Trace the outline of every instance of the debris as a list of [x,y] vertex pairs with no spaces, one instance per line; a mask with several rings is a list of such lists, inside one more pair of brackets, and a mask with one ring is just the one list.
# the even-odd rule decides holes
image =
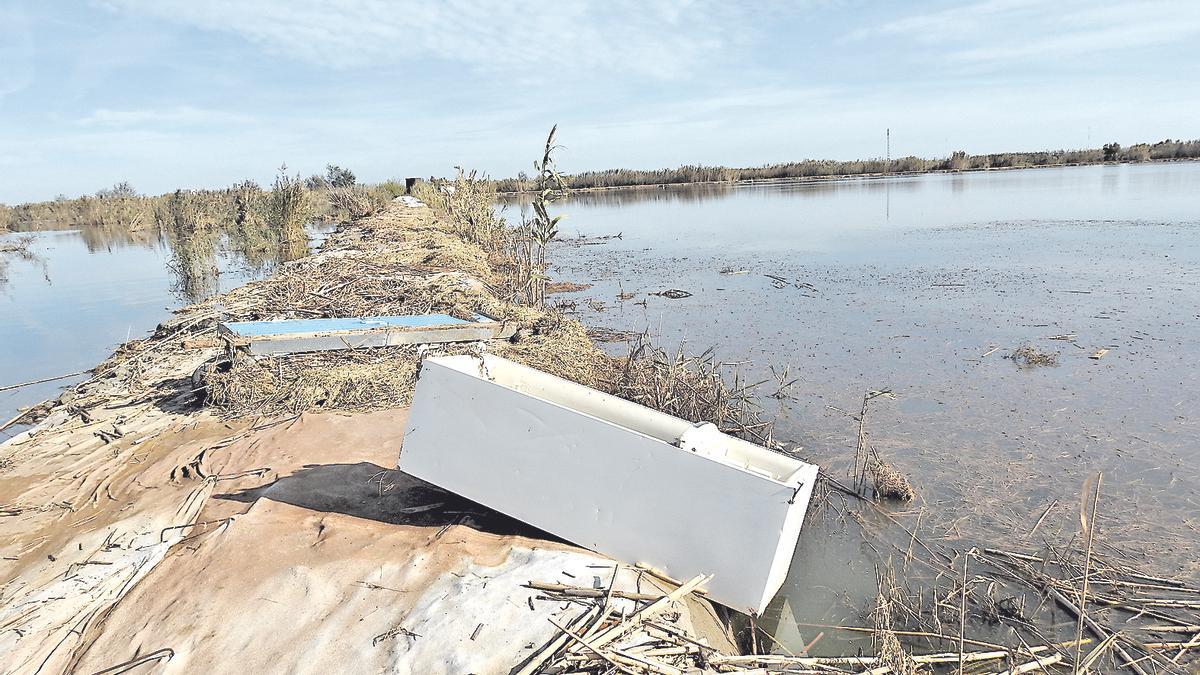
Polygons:
[[1111,350],[1104,348],[1100,348],[1094,353],[1089,356],[1089,358],[1095,360],[1099,360]]
[[600,327],[590,327],[587,331],[588,337],[594,341],[603,342],[625,342],[637,339],[643,333]]
[[567,293],[578,292],[592,288],[594,284],[588,283],[577,283],[565,281],[547,283],[545,291],[546,294]]
[[772,280],[773,287],[777,289],[781,289],[786,287],[791,284],[788,280],[782,277],[770,274],[764,274],[764,276]]
[[911,501],[916,494],[908,478],[889,464],[875,458],[869,465],[868,471],[871,475],[875,490],[877,495],[885,499],[893,499],[903,501]]
[[[742,612],[761,612],[781,585],[794,550],[818,471],[816,466],[727,435],[711,424],[698,425],[485,353],[483,356],[431,357],[423,361],[399,461],[400,470],[561,537],[630,563],[645,561],[675,578],[710,570],[718,575],[708,590],[711,599]],[[706,537],[702,540],[683,535],[692,522],[704,522]],[[709,497],[696,501],[694,490],[704,485]],[[781,489],[793,492],[791,501],[778,499]],[[739,515],[754,512],[752,524]],[[736,550],[737,565],[728,555]]]
[[667,289],[667,290],[651,293],[653,295],[664,297],[671,299],[680,299],[690,297],[694,294],[685,290],[675,289]]
[[78,372],[19,383],[10,385],[0,386],[0,392],[12,390],[38,384],[61,380],[86,374],[92,371],[88,370]]
[[394,346],[405,344],[432,344],[448,342],[470,342],[511,336],[516,329],[515,325],[506,326],[492,317],[477,314],[472,320],[461,319],[445,314],[427,314],[404,316],[381,316],[221,323],[218,330],[219,334],[226,337],[236,346],[245,347],[253,355],[270,355]]
[[727,266],[722,268],[719,272],[722,275],[730,276],[733,275],[742,275],[747,274],[751,271],[747,269],[738,269],[731,267]]
[[1028,368],[1046,366],[1058,366],[1058,353],[1043,352],[1030,345],[1023,345],[1005,357],[1011,360],[1018,366]]
[[401,635],[411,639],[421,638],[420,635],[403,627],[395,627],[374,637],[372,641],[372,646],[376,646],[381,642],[395,637]]

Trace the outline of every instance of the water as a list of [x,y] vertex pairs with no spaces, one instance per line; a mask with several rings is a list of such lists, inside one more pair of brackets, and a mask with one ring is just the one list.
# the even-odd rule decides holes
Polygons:
[[[919,537],[960,547],[987,546],[1033,551],[1045,541],[1064,546],[1079,529],[1079,492],[1088,475],[1105,472],[1099,527],[1104,546],[1125,552],[1156,572],[1200,578],[1200,281],[1200,163],[1046,169],[758,186],[708,186],[579,194],[560,206],[564,237],[622,235],[593,245],[560,244],[553,253],[555,279],[596,284],[585,292],[554,296],[589,326],[648,332],[667,348],[685,342],[698,352],[710,346],[761,385],[762,403],[778,420],[775,437],[802,445],[802,454],[847,482],[857,442],[857,416],[865,391],[890,388],[896,397],[872,400],[865,429],[878,453],[910,476],[919,497],[892,510]],[[852,517],[865,515],[835,501],[807,524],[785,588],[763,621],[771,625],[782,612],[812,623],[864,622],[861,610],[876,593],[875,564],[894,557],[908,574],[921,572],[902,563],[912,540],[904,533],[888,544],[863,538]],[[1024,343],[1058,355],[1056,367],[1021,368],[1005,356]],[[771,365],[799,380],[790,397],[776,401]],[[673,287],[694,295],[677,301],[649,294]],[[895,527],[866,513],[866,527],[896,534]]]
[[[5,242],[32,236],[31,250],[36,260],[9,258],[5,266],[7,281],[0,282],[0,342],[0,386],[82,371],[96,365],[127,339],[145,336],[170,315],[171,310],[268,274],[281,257],[281,250],[244,250],[222,237],[189,247],[193,268],[203,270],[199,276],[180,274],[180,243],[153,230],[136,232],[90,228],[2,235]],[[0,424],[17,415],[18,409],[56,396],[60,390],[84,379],[79,376],[0,393]],[[309,235],[318,239],[332,228],[314,225]],[[0,433],[0,439],[7,438],[26,427],[16,425]]]

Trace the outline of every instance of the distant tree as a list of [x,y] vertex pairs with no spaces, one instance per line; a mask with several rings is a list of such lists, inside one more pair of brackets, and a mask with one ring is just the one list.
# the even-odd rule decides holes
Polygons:
[[334,188],[349,187],[356,184],[356,176],[352,171],[330,163],[326,168],[326,179],[329,185]]
[[1103,161],[1114,161],[1118,159],[1121,148],[1119,144],[1114,142],[1114,143],[1105,144],[1102,148],[1103,152]]
[[127,198],[138,197],[138,192],[129,181],[122,181],[115,184],[113,187],[97,191],[95,196],[100,199],[111,198]]

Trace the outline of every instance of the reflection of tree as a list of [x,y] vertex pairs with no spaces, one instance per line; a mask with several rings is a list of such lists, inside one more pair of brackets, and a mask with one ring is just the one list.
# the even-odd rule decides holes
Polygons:
[[306,236],[296,237],[292,232],[284,233],[269,225],[262,219],[246,218],[228,228],[225,233],[224,249],[231,257],[245,265],[249,272],[257,276],[270,274],[279,263],[298,259],[310,254]]
[[8,241],[0,241],[0,290],[8,283],[8,272],[10,260],[17,259],[41,264],[45,278],[49,281],[48,273],[45,262],[40,256],[31,250],[31,246],[34,240],[32,236],[27,235]]
[[167,199],[163,212],[158,216],[172,254],[166,266],[176,277],[175,292],[182,299],[189,302],[197,302],[218,293],[219,287],[219,270],[216,263],[217,246],[220,234],[215,222],[207,216],[194,194],[183,191],[177,191]]
[[228,210],[214,209],[201,193],[178,192],[168,198],[164,210],[158,216],[172,256],[167,266],[176,277],[176,292],[187,302],[196,302],[215,295],[220,289],[218,260],[224,258],[241,265],[254,277],[270,274],[279,263],[306,256],[310,252],[303,227],[283,227],[268,217],[267,194],[250,182],[234,186]]

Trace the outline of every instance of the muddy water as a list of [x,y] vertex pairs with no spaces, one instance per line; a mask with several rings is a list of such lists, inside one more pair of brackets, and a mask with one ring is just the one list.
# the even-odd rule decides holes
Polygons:
[[[182,274],[179,243],[155,231],[104,230],[88,228],[2,235],[6,241],[31,236],[34,260],[7,257],[0,291],[0,386],[77,372],[95,366],[125,340],[147,335],[176,308],[267,274],[281,258],[281,251],[265,250],[245,251],[226,238],[188,247],[192,269],[200,273]],[[56,396],[60,390],[83,379],[78,377],[0,392],[0,424],[16,416],[18,409]],[[314,225],[309,235],[317,240],[332,228]],[[2,440],[25,428],[17,425],[0,432]]]
[[[776,438],[802,445],[801,454],[847,482],[857,440],[857,415],[865,391],[890,389],[895,397],[872,400],[864,429],[878,453],[910,476],[919,496],[912,503],[891,507],[897,519],[925,539],[961,547],[994,546],[1026,551],[1048,541],[1062,546],[1079,530],[1079,493],[1086,476],[1104,471],[1099,532],[1105,550],[1122,551],[1151,571],[1200,577],[1200,162],[1163,165],[1103,166],[765,186],[684,188],[583,194],[562,205],[564,235],[622,236],[591,245],[559,245],[554,278],[596,284],[586,292],[559,295],[588,326],[648,332],[663,346],[686,342],[697,351],[711,346],[753,378],[771,380],[771,365],[800,380],[781,401],[767,396],[778,388],[772,381],[759,387],[764,407],[777,416]],[[764,620],[774,624],[781,613],[809,623],[863,622],[862,610],[876,593],[875,565],[891,558],[902,570],[909,537],[901,534],[898,548],[863,537],[854,510],[834,500],[807,524],[787,584]],[[1058,355],[1058,366],[1023,368],[1007,357],[1021,344]],[[694,295],[677,301],[649,294],[673,287]],[[797,630],[786,619],[779,638],[796,646]],[[866,528],[890,529],[867,512]],[[801,627],[810,640],[819,629]],[[621,302],[621,291],[638,295]]]

